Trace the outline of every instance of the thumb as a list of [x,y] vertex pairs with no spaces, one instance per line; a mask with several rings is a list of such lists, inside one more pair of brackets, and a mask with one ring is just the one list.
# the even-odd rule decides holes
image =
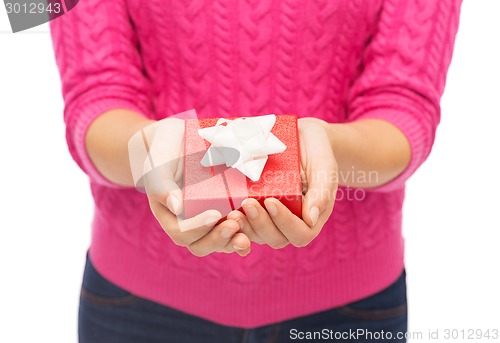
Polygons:
[[184,122],[178,119],[171,119],[167,118],[157,123],[153,131],[146,135],[149,144],[148,159],[146,162],[150,164],[153,170],[148,173],[146,190],[149,195],[153,195],[153,198],[169,209],[174,215],[180,215],[183,211],[183,194],[176,181],[182,182],[181,178],[183,165],[183,158],[182,154],[183,150]]
[[338,184],[337,165],[330,142],[326,133],[321,127],[311,125],[299,131],[300,139],[301,163],[305,173],[305,179],[307,183],[307,191],[303,202],[302,217],[305,222],[311,227],[315,226],[318,222],[323,213],[331,214]]
[[183,211],[183,193],[176,182],[174,181],[172,168],[167,163],[150,171],[144,178],[144,182],[145,190],[149,198],[165,206],[175,215],[180,215]]

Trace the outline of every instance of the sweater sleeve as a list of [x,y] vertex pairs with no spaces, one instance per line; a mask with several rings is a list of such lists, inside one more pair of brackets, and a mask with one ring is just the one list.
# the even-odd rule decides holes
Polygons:
[[348,121],[372,118],[385,120],[393,124],[405,134],[411,146],[411,160],[408,166],[397,178],[373,190],[388,191],[403,187],[405,182],[425,160],[431,151],[437,126],[440,120],[440,99],[444,90],[446,75],[451,60],[455,37],[458,27],[461,0],[432,0],[426,1],[404,0],[384,0],[376,30],[365,50],[361,74],[355,81],[350,90],[348,104]]
[[128,109],[149,117],[152,108],[149,99],[150,84],[142,71],[142,63],[134,30],[130,21],[125,0],[84,0],[68,13],[52,21],[50,25],[56,59],[61,76],[63,97],[65,102],[64,117],[66,128],[66,138],[70,153],[79,166],[89,177],[91,182],[111,187],[120,187],[110,182],[101,175],[92,163],[85,148],[85,134],[91,122],[104,112],[114,109]]

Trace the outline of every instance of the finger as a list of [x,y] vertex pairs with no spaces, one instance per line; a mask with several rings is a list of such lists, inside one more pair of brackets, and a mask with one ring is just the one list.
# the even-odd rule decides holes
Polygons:
[[301,163],[300,170],[300,176],[301,180],[302,194],[305,195],[307,191],[307,177],[302,165]]
[[222,217],[221,213],[215,210],[208,210],[194,217],[185,220],[181,220],[167,209],[163,204],[155,201],[150,201],[152,211],[158,221],[164,230],[177,245],[187,246],[198,240],[210,232],[215,225],[220,219]]
[[312,228],[319,224],[321,218],[325,216],[329,217],[333,210],[334,202],[336,194],[336,187],[333,192],[322,189],[314,188],[310,188],[307,192],[304,198],[303,204],[302,215],[304,221]]
[[191,231],[196,231],[200,228],[205,228],[203,229],[209,228],[210,231],[215,225],[222,217],[221,213],[216,210],[208,210],[194,217],[182,220],[177,220],[178,224],[178,229],[183,235],[187,235],[196,234]]
[[209,232],[203,237],[189,245],[188,248],[195,256],[205,256],[211,253],[218,251],[224,251],[227,245],[232,241],[234,236],[239,230],[239,226],[237,222],[233,220],[227,220],[222,223],[216,226]]
[[246,249],[240,251],[236,251],[236,253],[242,257],[244,257],[248,255],[249,253],[250,255],[251,250],[251,246]]
[[288,241],[284,235],[276,227],[266,210],[254,199],[248,198],[243,201],[242,207],[245,212],[247,220],[257,235],[262,238],[263,241],[274,249],[279,249],[285,247],[288,243]]
[[244,234],[240,232],[238,232],[231,238],[230,242],[226,245],[225,250],[228,252],[236,252],[242,256],[246,256],[250,251],[251,245],[251,243],[248,237]]
[[316,225],[315,227],[311,228],[302,220],[291,212],[289,209],[276,199],[272,198],[269,198],[264,201],[267,210],[276,226],[292,245],[298,247],[303,247],[307,245],[316,237],[320,230],[320,226]]
[[249,240],[258,244],[264,244],[264,240],[257,234],[248,221],[245,215],[245,214],[240,211],[236,210],[230,212],[227,217],[229,219],[235,220],[239,224],[240,228],[240,232],[244,233],[249,239]]
[[173,181],[170,168],[166,165],[154,169],[144,176],[144,184],[146,192],[151,201],[153,200],[166,206],[173,214],[178,215],[182,213],[183,209],[183,194],[177,183]]

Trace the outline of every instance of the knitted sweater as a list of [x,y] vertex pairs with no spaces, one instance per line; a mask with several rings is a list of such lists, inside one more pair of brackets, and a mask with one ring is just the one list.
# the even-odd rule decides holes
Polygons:
[[[340,306],[373,294],[388,286],[400,275],[404,262],[404,243],[401,230],[405,180],[422,164],[430,152],[440,117],[440,101],[457,31],[461,0],[181,0],[171,1],[149,0],[83,0],[67,14],[51,22],[55,53],[62,78],[68,145],[73,158],[88,175],[95,204],[90,257],[98,271],[113,282],[134,294],[221,324],[244,327],[255,327]],[[267,246],[253,245],[251,254],[243,259],[236,254],[214,254],[201,258],[193,256],[186,248],[176,246],[164,232],[151,213],[145,195],[132,188],[118,187],[101,176],[90,160],[85,149],[84,137],[89,124],[104,111],[118,108],[129,109],[158,120],[194,107],[201,117],[242,116],[282,113],[317,117],[334,124],[370,118],[386,120],[398,127],[407,137],[411,146],[411,162],[404,172],[390,183],[369,191],[340,188],[333,214],[317,238],[306,247],[274,250]]]

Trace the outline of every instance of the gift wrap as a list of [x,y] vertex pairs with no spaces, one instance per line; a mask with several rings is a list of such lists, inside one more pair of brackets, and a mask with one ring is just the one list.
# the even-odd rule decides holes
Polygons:
[[226,119],[222,118],[190,119],[185,121],[184,182],[184,217],[189,218],[211,209],[219,210],[224,217],[233,210],[241,210],[241,203],[247,198],[255,198],[263,207],[265,198],[272,197],[278,199],[294,214],[301,218],[302,198],[302,188],[301,184],[297,116],[293,115],[272,115]]

